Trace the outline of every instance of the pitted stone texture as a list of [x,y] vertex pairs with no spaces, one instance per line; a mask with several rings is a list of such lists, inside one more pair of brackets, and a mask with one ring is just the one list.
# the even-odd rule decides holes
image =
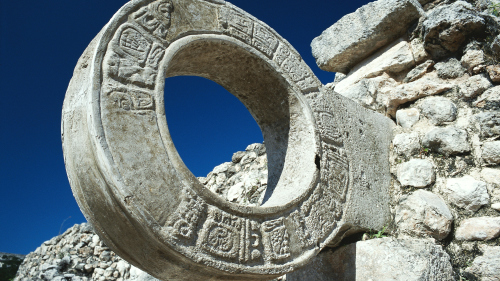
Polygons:
[[494,86],[493,85],[485,76],[486,75],[478,74],[480,75],[475,75],[469,78],[465,83],[460,85],[460,92],[464,97],[468,98],[472,98],[476,97],[481,94],[488,89]]
[[484,161],[488,164],[500,164],[500,141],[494,141],[492,142],[486,142],[483,144],[482,151],[482,157]]
[[429,97],[425,99],[420,105],[422,114],[430,119],[431,123],[435,125],[442,125],[447,122],[451,122],[455,120],[457,115],[457,108],[455,104],[449,99],[444,97]]
[[487,66],[486,69],[491,80],[495,83],[500,83],[500,65],[489,65],[491,66]]
[[420,113],[418,109],[416,108],[411,108],[409,109],[401,109],[396,112],[396,116],[397,124],[404,128],[411,128],[414,124],[418,122],[420,117]]
[[473,262],[471,266],[466,269],[466,272],[473,274],[478,277],[479,277],[481,281],[500,281],[500,246],[485,246],[480,247],[483,252],[483,255],[476,257]]
[[427,60],[427,61],[421,64],[414,68],[408,73],[403,81],[405,83],[412,82],[420,78],[429,71],[429,70],[435,63],[431,60]]
[[422,145],[427,148],[431,148],[432,150],[445,155],[449,155],[468,152],[471,150],[470,145],[467,140],[467,131],[451,126],[447,127],[441,128],[436,128],[427,133],[422,141]]
[[469,50],[462,56],[461,61],[462,66],[472,73],[476,67],[480,66],[486,63],[486,59],[483,51],[481,50]]
[[414,132],[410,133],[402,133],[395,136],[393,141],[393,145],[395,150],[397,154],[402,155],[410,156],[419,152],[420,148],[421,148],[418,133]]
[[434,67],[435,67],[436,71],[437,71],[438,77],[445,79],[457,78],[462,76],[465,74],[466,70],[457,59],[453,58],[451,58],[442,62],[436,63]]
[[433,244],[430,240],[381,238],[358,242],[335,250],[326,250],[318,255],[308,266],[303,269],[287,274],[287,281],[300,281],[309,280],[320,281],[343,280],[393,280],[418,281],[422,280],[431,281],[454,281],[452,268],[448,254],[440,246]]
[[423,159],[413,159],[409,161],[399,165],[397,173],[397,177],[402,186],[409,186],[421,188],[425,187],[433,183],[435,179],[435,173],[433,164],[429,160]]
[[500,86],[499,86],[486,90],[481,96],[480,95],[477,99],[473,104],[477,107],[480,108],[487,110],[500,110]]
[[453,216],[445,202],[437,195],[431,192],[423,190],[417,190],[407,197],[397,206],[395,218],[395,222],[400,233],[407,234],[414,236],[429,236],[439,240],[446,238],[450,232],[453,221]]
[[490,200],[490,197],[488,193],[486,184],[484,182],[475,180],[472,176],[465,176],[461,178],[454,178],[448,179],[446,185],[443,189],[443,193],[447,195],[448,199],[455,205],[461,208],[471,211],[475,212],[484,205],[489,204]]
[[[325,246],[338,244],[346,231],[383,227],[389,223],[389,147],[392,136],[391,120],[366,109],[347,99],[325,89],[292,46],[267,25],[229,3],[222,1],[184,0],[128,1],[89,46],[79,61],[68,89],[63,108],[62,133],[66,167],[74,194],[83,212],[109,247],[136,267],[147,271],[157,278],[169,280],[265,280],[280,276],[303,265]],[[209,181],[214,184],[208,189],[187,169],[177,152],[168,132],[163,101],[164,79],[179,75],[202,76],[221,85],[242,101],[252,114],[263,131],[268,167],[267,180],[257,182],[262,186],[267,185],[260,205],[249,206],[239,200],[260,175],[249,173],[240,178],[244,186],[227,185],[231,173],[237,174],[237,165],[244,166],[253,162],[265,166],[265,159],[253,144],[244,155],[217,167]],[[216,194],[221,186],[231,186],[230,203]],[[104,279],[110,272],[100,272]]]
[[414,59],[417,64],[425,61],[429,59],[430,58],[430,54],[428,54],[421,39],[420,38],[416,38],[411,41],[412,54],[413,52]]
[[422,23],[425,48],[434,58],[442,58],[451,53],[456,52],[470,35],[479,33],[484,30],[486,24],[484,19],[475,11],[474,7],[468,3],[463,1],[458,1],[452,4],[443,5],[434,9],[430,12]]
[[484,138],[500,135],[500,111],[494,111],[490,112],[484,112],[474,115],[475,122],[476,122],[479,127],[481,137]]
[[363,6],[354,12],[343,17],[337,22],[323,32],[320,36],[315,38],[311,43],[313,55],[319,67],[324,70],[334,72],[348,73],[352,67],[382,47],[386,45],[405,33],[412,22],[424,14],[422,7],[418,2],[410,0],[379,0]]
[[474,218],[470,218],[462,221],[456,231],[455,238],[458,240],[465,240],[472,241],[476,240],[483,241],[494,239],[500,236],[500,217],[476,217]]
[[500,186],[500,169],[488,168],[484,168],[481,172],[481,178],[488,183],[496,184],[496,185]]

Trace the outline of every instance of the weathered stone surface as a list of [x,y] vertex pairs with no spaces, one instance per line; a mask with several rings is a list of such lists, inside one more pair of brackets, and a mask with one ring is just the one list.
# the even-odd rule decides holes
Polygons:
[[424,137],[422,144],[423,146],[431,149],[445,155],[449,155],[468,152],[470,151],[470,146],[467,140],[467,132],[461,129],[451,126],[441,128],[436,128],[427,133]]
[[409,161],[401,164],[400,164],[397,171],[397,177],[402,186],[409,186],[421,188],[425,187],[431,184],[435,179],[435,173],[433,164],[429,160],[423,159],[413,159]]
[[483,168],[481,172],[481,178],[488,183],[490,183],[495,184],[500,186],[500,171],[499,169],[489,168]]
[[426,73],[427,73],[430,68],[435,64],[433,60],[427,60],[427,61],[419,65],[413,69],[408,73],[403,81],[404,83],[412,82],[420,78]]
[[477,34],[485,29],[485,21],[475,10],[473,6],[466,2],[462,1],[458,1],[452,4],[444,5],[436,8],[429,13],[422,24],[425,49],[435,58],[441,58],[457,51],[471,34]]
[[395,280],[415,281],[419,280],[436,281],[443,281],[454,280],[452,268],[448,254],[440,246],[433,244],[430,240],[382,238],[358,242],[343,247],[335,251],[327,250],[321,253],[304,269],[287,274],[287,281],[298,281],[311,280],[320,281],[343,280]]
[[493,141],[491,142],[486,142],[483,144],[482,151],[482,157],[485,162],[489,164],[500,164],[500,141]]
[[403,34],[408,28],[412,22],[424,14],[423,10],[420,4],[415,1],[407,0],[380,0],[366,4],[354,12],[343,17],[311,42],[313,56],[316,58],[316,62],[321,69],[328,71],[335,72],[348,73],[351,68],[376,51],[394,40]]
[[[133,265],[152,274],[156,278],[170,280],[228,280],[232,279],[261,280],[271,279],[302,266],[325,246],[338,244],[346,232],[380,228],[389,223],[389,148],[392,137],[392,121],[324,88],[293,47],[268,26],[231,4],[221,1],[181,0],[157,0],[153,1],[130,1],[117,13],[89,46],[79,61],[66,95],[62,117],[63,145],[68,176],[75,196],[83,212],[109,247]],[[231,203],[214,193],[214,188],[207,189],[183,164],[168,133],[163,102],[164,78],[179,75],[203,76],[220,84],[242,101],[251,112],[262,130],[266,145],[268,168],[267,187],[260,206]],[[213,173],[216,186],[224,184],[235,166],[230,162],[219,165]],[[236,164],[243,166],[262,157],[253,144]],[[233,199],[241,198],[241,190],[235,187],[231,195]],[[99,276],[109,276],[105,270]]]
[[479,126],[480,132],[481,137],[485,138],[500,135],[500,111],[493,111],[491,112],[484,112],[474,115],[474,118],[478,125]]
[[500,203],[495,203],[491,205],[491,208],[495,210],[500,211]]
[[435,125],[442,125],[447,122],[451,122],[455,120],[457,115],[457,108],[455,104],[449,99],[444,97],[429,97],[424,99],[420,105],[422,114],[430,119],[431,123]]
[[394,138],[393,142],[394,150],[395,150],[397,154],[402,155],[410,156],[410,155],[418,153],[421,147],[420,144],[418,133],[414,132],[410,133],[405,133],[397,134]]
[[430,55],[425,49],[423,42],[420,38],[416,38],[411,41],[412,54],[413,52],[414,59],[417,64],[425,61],[429,59]]
[[415,64],[409,43],[403,40],[397,40],[381,50],[359,63],[348,73],[346,77],[335,86],[335,91],[342,94],[347,91],[353,85],[366,78],[370,78],[378,76],[385,72],[392,73],[397,73],[414,66]]
[[437,71],[438,77],[445,79],[457,78],[462,76],[465,74],[466,70],[457,59],[453,58],[450,58],[446,60],[445,61],[436,63],[434,67],[435,67],[436,71]]
[[479,74],[480,75],[475,75],[469,78],[465,83],[460,85],[460,92],[463,96],[464,97],[469,98],[473,98],[477,96],[482,94],[483,92],[492,87],[493,87],[493,85],[485,75]]
[[500,110],[500,86],[496,86],[496,87],[491,88],[484,92],[474,103],[475,106],[481,108],[488,110]]
[[418,109],[414,108],[409,108],[411,109],[403,109],[399,110],[396,112],[396,116],[397,124],[404,128],[408,128],[412,127],[415,123],[419,121],[420,115],[420,113]]
[[490,65],[486,67],[486,69],[491,80],[495,83],[500,83],[500,65]]
[[463,67],[467,69],[469,72],[473,72],[474,67],[475,68],[486,63],[486,59],[483,51],[479,49],[480,50],[468,50],[462,57],[460,61]]
[[444,186],[442,192],[446,194],[451,203],[461,208],[471,211],[476,211],[484,205],[489,204],[490,200],[490,197],[488,193],[486,184],[484,182],[475,180],[472,176],[465,176],[461,178],[452,178],[448,179],[445,188]]
[[493,53],[497,56],[500,55],[500,35],[497,35],[491,43],[490,48]]
[[439,240],[446,238],[450,232],[453,221],[453,217],[446,203],[437,195],[431,192],[423,190],[417,190],[403,200],[396,208],[395,222],[400,233],[413,235],[416,236],[429,236]]
[[484,241],[494,239],[500,236],[500,217],[477,217],[463,220],[460,225],[456,231],[455,238],[458,240],[479,240]]
[[471,266],[466,269],[466,272],[473,274],[477,277],[479,277],[481,281],[500,281],[500,246],[485,246],[480,247],[483,252],[483,255],[476,257],[473,262]]

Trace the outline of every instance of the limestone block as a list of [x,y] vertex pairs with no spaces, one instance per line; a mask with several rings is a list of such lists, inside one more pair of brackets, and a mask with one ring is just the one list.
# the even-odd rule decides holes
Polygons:
[[483,144],[482,151],[482,157],[485,162],[489,164],[500,164],[500,141],[493,141],[491,142],[486,142]]
[[415,64],[409,42],[402,40],[396,40],[396,41],[354,66],[344,79],[339,82],[335,87],[335,91],[341,94],[349,89],[353,85],[365,78],[372,78],[380,75],[385,72],[393,73],[397,73],[415,66]]
[[444,97],[429,97],[424,99],[420,104],[421,111],[423,115],[430,119],[431,123],[435,125],[442,125],[447,122],[451,122],[455,120],[457,115],[457,108],[455,104],[449,99]]
[[[395,81],[391,78],[385,75],[372,78],[366,78],[346,88],[340,87],[335,86],[335,91],[344,96],[356,102],[366,108],[378,111],[382,110],[376,100],[379,90],[383,87],[389,87],[395,84]],[[340,93],[337,89],[341,89]]]
[[412,82],[420,78],[425,74],[426,74],[431,67],[435,64],[433,60],[428,60],[423,63],[422,63],[413,69],[408,73],[403,81],[405,83]]
[[433,164],[429,160],[425,159],[413,159],[398,166],[397,175],[398,180],[402,186],[409,186],[421,188],[428,186],[434,182],[435,178],[435,173]]
[[470,98],[474,98],[479,95],[480,95],[485,91],[490,88],[494,86],[493,85],[485,75],[481,74],[477,75],[475,75],[469,78],[465,83],[460,85],[460,92],[463,97]]
[[[128,1],[94,39],[79,60],[67,91],[62,114],[62,139],[68,178],[80,208],[107,246],[134,266],[162,280],[270,280],[305,265],[324,247],[337,245],[344,236],[365,229],[379,229],[390,222],[389,197],[390,178],[389,167],[389,148],[392,137],[392,124],[391,120],[325,88],[290,44],[264,23],[225,1],[179,0]],[[185,166],[170,137],[165,116],[164,97],[164,79],[180,75],[201,76],[218,83],[242,101],[253,115],[263,132],[268,160],[267,185],[260,206],[250,206],[228,202],[204,186]],[[204,179],[216,186],[230,182],[226,164]],[[234,167],[244,165],[245,158],[257,160],[257,146],[252,146]],[[94,279],[101,279],[112,273],[95,269]],[[99,268],[111,266],[110,262],[100,262]],[[244,185],[251,183],[241,176]]]
[[480,132],[480,136],[483,138],[491,137],[493,136],[500,135],[500,111],[493,111],[491,112],[484,112],[474,115],[474,120],[477,124],[479,126]]
[[482,255],[475,258],[471,266],[465,269],[465,271],[474,275],[481,278],[480,280],[485,281],[498,281],[500,278],[500,246],[489,246],[483,245],[481,249],[483,253]]
[[391,42],[405,33],[412,22],[424,14],[422,7],[418,2],[410,0],[379,0],[367,4],[358,9],[354,12],[343,17],[311,42],[313,56],[316,58],[316,62],[321,69],[328,71],[335,72],[348,73],[354,66],[379,49]]
[[488,110],[500,110],[500,86],[496,86],[485,91],[473,104],[477,107],[479,107]]
[[474,218],[470,218],[462,221],[456,231],[455,238],[458,240],[477,240],[484,241],[494,239],[500,236],[500,217],[476,217]]
[[431,148],[432,150],[445,155],[449,155],[468,152],[471,150],[470,145],[467,140],[467,131],[451,126],[441,128],[436,128],[432,130],[425,135],[423,140],[422,145],[427,148]]
[[490,65],[486,67],[486,69],[491,80],[495,83],[500,83],[500,65]]
[[454,58],[450,58],[446,60],[445,61],[436,63],[434,66],[437,72],[439,78],[448,79],[457,78],[462,76],[465,74],[466,70],[458,60]]
[[420,148],[421,148],[418,134],[417,132],[413,132],[411,133],[404,133],[398,134],[394,137],[393,142],[394,150],[395,150],[397,154],[402,155],[410,156],[419,152]]
[[461,208],[471,211],[475,212],[484,205],[489,204],[490,200],[490,197],[488,193],[486,184],[484,182],[475,180],[472,176],[465,176],[461,178],[452,178],[448,179],[446,185],[442,191],[447,196],[451,203]]
[[372,280],[376,281],[395,280],[415,281],[419,280],[436,281],[454,281],[452,268],[449,255],[439,246],[428,240],[409,239],[382,238],[358,242],[343,247],[335,251],[331,250],[326,250],[320,253],[308,266],[303,269],[287,274],[287,281],[298,281],[311,280],[320,281],[343,280]]
[[476,35],[483,31],[486,25],[485,21],[475,10],[472,5],[464,1],[457,1],[452,4],[442,5],[432,10],[427,16],[422,24],[425,49],[435,58],[442,58],[447,56],[448,54],[456,52],[470,35]]
[[416,108],[412,108],[408,109],[403,109],[399,110],[396,112],[396,116],[397,124],[404,128],[411,128],[414,124],[418,122],[420,117],[420,113],[418,109]]
[[397,206],[395,220],[399,232],[416,236],[429,236],[439,240],[446,238],[450,232],[453,221],[453,217],[446,203],[437,195],[431,192],[423,190],[417,190],[405,199]]

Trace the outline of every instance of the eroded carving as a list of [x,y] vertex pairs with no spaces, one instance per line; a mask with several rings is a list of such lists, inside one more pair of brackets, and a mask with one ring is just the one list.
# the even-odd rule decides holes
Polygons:
[[147,92],[135,89],[134,90],[130,89],[121,89],[123,90],[114,91],[110,93],[110,97],[115,106],[127,111],[132,110],[132,111],[153,110],[155,105],[153,95]]
[[290,237],[284,222],[283,218],[267,221],[262,224],[262,232],[264,244],[265,254],[265,260],[269,262],[273,262],[289,258],[290,256]]
[[208,216],[203,226],[198,243],[198,246],[215,255],[221,257],[235,259],[238,257],[240,246],[240,241],[245,238],[241,236],[242,219],[215,208],[209,208],[208,212]]
[[168,34],[168,30],[171,25],[171,14],[174,10],[173,4],[171,0],[160,0],[149,4],[147,7],[143,7],[132,15],[132,18],[143,27],[154,35],[161,39],[165,40]]
[[194,236],[197,231],[198,224],[204,213],[206,208],[206,205],[199,196],[195,195],[191,190],[185,190],[181,202],[177,208],[176,212],[170,217],[166,225],[168,233],[177,239],[191,240]]

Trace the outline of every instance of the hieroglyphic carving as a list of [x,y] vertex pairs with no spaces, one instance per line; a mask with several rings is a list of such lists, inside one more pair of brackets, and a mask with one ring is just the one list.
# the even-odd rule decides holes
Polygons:
[[117,40],[113,43],[112,52],[108,52],[105,64],[108,75],[125,84],[131,83],[140,86],[153,88],[158,72],[158,66],[164,55],[164,46],[149,39],[136,27],[126,24]]
[[267,221],[262,224],[262,234],[264,245],[265,259],[267,262],[271,262],[286,259],[290,257],[289,233],[284,223],[284,217],[278,219]]
[[299,241],[299,242],[303,248],[306,248],[312,245],[313,243],[311,235],[307,228],[304,214],[299,210],[295,210],[294,212],[290,214],[289,219],[293,224],[295,229],[294,233],[297,237]]
[[261,251],[262,247],[260,231],[260,226],[255,220],[246,219],[241,231],[242,243],[240,250],[240,262],[246,262],[256,260],[261,257]]
[[335,198],[337,198],[344,203],[349,181],[349,165],[346,150],[337,146],[324,142],[323,141],[322,146],[323,154],[321,160],[321,170],[326,172],[321,172],[321,180],[323,184],[327,185],[329,189],[335,193]]
[[267,57],[272,58],[274,53],[276,50],[279,42],[277,38],[266,28],[260,24],[255,23],[253,36],[252,45],[264,53]]
[[132,15],[132,18],[143,27],[154,35],[164,40],[168,34],[168,30],[171,25],[171,13],[173,12],[174,8],[173,4],[171,0],[160,0],[151,3],[147,6],[140,9]]
[[133,111],[150,110],[154,110],[155,105],[153,96],[149,93],[141,90],[123,89],[124,90],[119,90],[111,92],[110,95],[111,101],[118,107],[123,109],[127,111],[131,110]]
[[202,199],[191,191],[187,189],[185,189],[182,196],[182,200],[178,207],[176,211],[172,214],[167,222],[166,227],[170,230],[166,233],[170,233],[176,239],[181,239],[188,240],[192,239],[194,234],[198,228],[198,224],[206,208],[206,205]]

